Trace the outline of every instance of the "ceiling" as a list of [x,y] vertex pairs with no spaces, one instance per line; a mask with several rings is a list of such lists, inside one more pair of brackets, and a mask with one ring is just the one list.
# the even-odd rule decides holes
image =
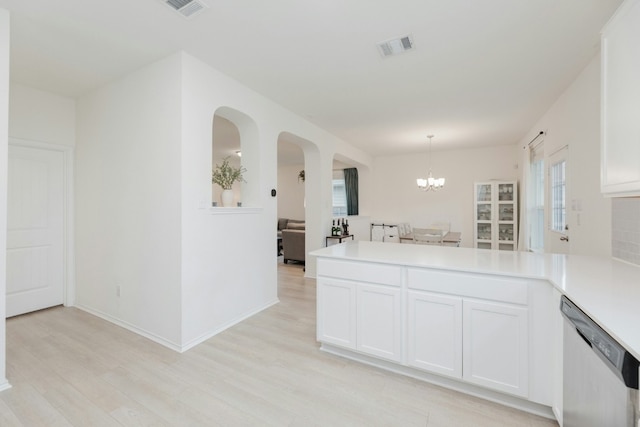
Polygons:
[[[178,50],[183,50],[357,147],[375,155],[407,153],[426,150],[426,134],[434,134],[433,150],[513,144],[520,140],[599,50],[599,32],[622,0],[406,0],[384,1],[361,0],[312,2],[291,0],[202,0],[210,8],[187,20],[158,0],[0,0],[0,6],[12,12],[11,69],[12,81],[73,98]],[[378,42],[411,34],[416,49],[384,60],[375,46]]]

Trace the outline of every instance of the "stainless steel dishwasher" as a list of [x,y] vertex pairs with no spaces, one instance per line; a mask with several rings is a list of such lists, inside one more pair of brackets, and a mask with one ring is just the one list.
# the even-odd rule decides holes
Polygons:
[[638,361],[582,311],[571,301],[563,295],[560,309],[565,318],[564,327],[563,366],[563,427],[634,427],[638,425]]

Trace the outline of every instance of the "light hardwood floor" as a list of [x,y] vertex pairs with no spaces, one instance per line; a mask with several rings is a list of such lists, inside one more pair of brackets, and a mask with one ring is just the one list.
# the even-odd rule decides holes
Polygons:
[[0,426],[263,426],[552,426],[555,422],[320,352],[315,339],[315,280],[303,279],[302,266],[279,264],[279,295],[281,303],[237,325],[183,354],[177,353],[77,309],[59,307],[9,319],[7,323],[7,373],[13,388],[0,393]]

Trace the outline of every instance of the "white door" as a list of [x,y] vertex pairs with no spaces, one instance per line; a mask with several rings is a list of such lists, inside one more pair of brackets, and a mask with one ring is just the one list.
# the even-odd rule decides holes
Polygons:
[[548,195],[547,222],[545,241],[546,252],[553,253],[568,254],[570,249],[569,244],[569,233],[567,201],[569,200],[569,189],[567,183],[568,147],[566,146],[549,156],[547,174],[547,190],[546,194]]
[[6,305],[7,317],[62,304],[64,288],[63,273],[63,187],[64,157],[63,152],[22,146],[9,145],[8,177],[7,266],[7,292]]

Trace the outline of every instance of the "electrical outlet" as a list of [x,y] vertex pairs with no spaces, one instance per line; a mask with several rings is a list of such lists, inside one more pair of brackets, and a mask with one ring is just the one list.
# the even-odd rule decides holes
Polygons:
[[116,287],[116,296],[119,297],[121,296],[121,287],[122,286],[118,285]]

